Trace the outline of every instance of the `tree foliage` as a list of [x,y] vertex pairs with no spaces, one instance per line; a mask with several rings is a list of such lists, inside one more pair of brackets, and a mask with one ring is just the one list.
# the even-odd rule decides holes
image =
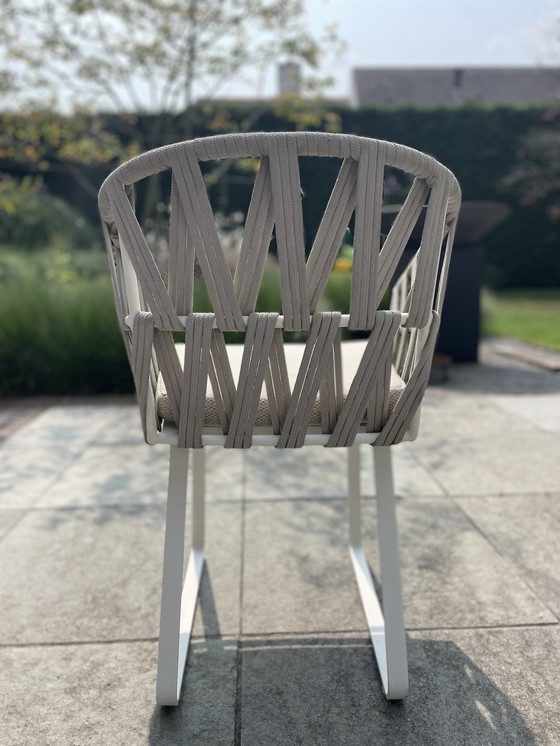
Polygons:
[[189,108],[195,97],[210,98],[218,93],[228,95],[224,85],[233,79],[246,79],[257,85],[271,64],[283,60],[297,61],[312,69],[317,67],[321,51],[335,43],[334,31],[328,28],[322,38],[314,37],[306,28],[303,0],[118,0],[1,0],[4,21],[0,35],[9,63],[17,74],[9,80],[3,75],[3,86],[20,95],[29,90],[36,101],[38,93],[52,105],[86,104],[96,110],[132,111],[137,113],[183,111]]
[[[98,190],[99,182],[85,181],[77,163],[88,165],[124,160],[134,153],[193,136],[194,100],[228,95],[228,83],[241,80],[254,86],[255,95],[269,68],[281,61],[299,62],[308,72],[316,70],[322,53],[339,49],[334,29],[326,29],[320,37],[306,30],[304,0],[95,0],[0,0],[3,22],[0,29],[0,105],[10,112],[17,101],[16,113],[2,116],[3,133],[0,137],[0,161],[36,173],[47,169],[68,171],[91,196]],[[307,75],[307,84],[314,97],[306,102],[290,95],[277,103],[299,128],[314,126],[336,129],[337,123],[316,95],[327,82]],[[217,121],[207,121],[208,129],[225,132],[240,125],[225,117],[223,107],[212,108]],[[241,127],[249,130],[272,105],[261,100]],[[149,206],[160,201],[160,189],[155,180],[145,198]],[[103,127],[108,118],[98,116],[101,111],[120,114],[111,121],[119,126],[110,133]]]

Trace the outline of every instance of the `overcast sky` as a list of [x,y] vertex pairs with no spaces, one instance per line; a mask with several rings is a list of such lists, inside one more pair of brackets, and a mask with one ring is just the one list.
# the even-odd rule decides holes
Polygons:
[[560,38],[557,43],[558,51],[554,52],[553,28],[555,19],[560,17],[560,0],[305,0],[310,28],[314,32],[325,23],[338,22],[340,35],[348,45],[344,58],[324,70],[336,77],[336,85],[330,93],[343,96],[350,94],[350,70],[355,67],[384,66],[472,66],[560,64]]

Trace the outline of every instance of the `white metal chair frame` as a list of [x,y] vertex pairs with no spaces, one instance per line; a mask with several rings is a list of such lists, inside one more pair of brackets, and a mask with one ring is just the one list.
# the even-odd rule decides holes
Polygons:
[[[115,170],[102,185],[99,202],[110,260],[118,316],[133,370],[146,442],[171,445],[157,680],[157,702],[162,705],[178,704],[204,561],[204,446],[247,447],[258,444],[292,448],[313,445],[348,448],[349,539],[351,557],[386,697],[399,700],[408,694],[408,675],[390,445],[416,437],[420,406],[427,382],[436,339],[461,193],[453,175],[431,157],[403,146],[358,136],[318,133],[260,133],[215,136],[164,147],[137,157]],[[247,218],[238,265],[233,280],[225,263],[199,164],[202,160],[260,156],[261,161]],[[164,170],[172,170],[169,281],[164,282],[133,211],[133,183]],[[304,247],[298,157],[304,155],[342,158],[340,172],[308,259]],[[362,546],[359,453],[359,443],[373,444],[383,605],[381,609]],[[352,214],[356,223],[350,314],[318,313],[316,309]],[[410,192],[382,247],[381,242],[381,213],[385,167],[399,168],[415,177]],[[283,314],[255,313],[254,308],[272,232],[276,228]],[[342,388],[340,329],[346,326],[370,332],[359,368],[346,394]],[[427,207],[421,242],[413,259],[393,287],[390,311],[377,310],[427,200]],[[295,384],[288,380],[282,329],[310,332]],[[188,451],[193,450],[193,522],[191,552],[183,585]],[[213,304],[213,314],[194,313],[192,304],[195,255]],[[223,337],[223,331],[246,331],[237,387]],[[257,413],[265,387],[269,425],[257,425]],[[171,332],[185,331],[184,359],[180,362]],[[172,412],[164,419],[159,408],[162,383]],[[391,370],[399,377],[403,389],[391,400]],[[219,424],[209,421],[208,380]],[[313,405],[320,406],[320,424],[310,422]]]

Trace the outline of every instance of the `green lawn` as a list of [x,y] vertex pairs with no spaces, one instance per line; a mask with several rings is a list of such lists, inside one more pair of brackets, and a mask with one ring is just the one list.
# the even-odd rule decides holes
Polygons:
[[545,347],[560,350],[560,289],[526,289],[495,291],[483,290],[482,298],[483,334],[496,335],[510,337]]

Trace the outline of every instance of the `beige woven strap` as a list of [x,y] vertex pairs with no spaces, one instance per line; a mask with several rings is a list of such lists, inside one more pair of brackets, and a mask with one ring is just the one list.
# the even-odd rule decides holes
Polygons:
[[223,333],[214,329],[211,340],[211,365],[209,371],[214,397],[223,433],[228,434],[230,422],[236,395],[236,389],[226,349]]
[[415,179],[410,191],[390,230],[379,256],[379,267],[376,288],[375,303],[379,305],[395,271],[421,213],[430,189],[424,180]]
[[180,330],[182,327],[145,238],[134,214],[124,188],[117,183],[112,182],[107,186],[108,197],[120,238],[124,242],[129,257],[135,271],[145,299],[152,313],[155,325],[159,328]]
[[339,330],[340,324],[340,313],[325,313],[313,315],[309,336],[305,349],[278,444],[277,448],[295,448],[302,447],[313,407],[332,352],[332,346]]
[[192,150],[177,147],[173,165],[173,176],[186,217],[186,223],[214,310],[218,327],[223,330],[234,330],[241,331],[245,328],[240,307],[233,286],[232,280],[215,227],[212,209],[209,202],[204,181],[195,155]]
[[269,366],[265,376],[266,387],[273,434],[279,434],[286,419],[291,396],[289,379],[284,350],[283,338],[281,329],[275,329],[269,357]]
[[379,372],[374,379],[368,397],[366,430],[369,432],[379,432],[382,428],[387,419],[389,408],[389,396],[391,380],[391,373],[392,367],[390,355],[387,355],[385,362],[380,364]]
[[346,158],[343,163],[318,230],[306,265],[307,281],[310,305],[310,311],[315,312],[320,297],[324,290],[343,239],[344,234],[349,224],[356,202],[356,185],[358,166],[357,162],[350,158]]
[[284,329],[289,330],[309,330],[309,303],[307,297],[307,288],[305,266],[305,249],[303,231],[303,222],[296,142],[292,138],[279,136],[270,141],[270,164],[278,256],[281,278],[281,291],[284,316]]
[[181,416],[181,403],[183,387],[183,373],[175,348],[172,336],[169,332],[163,332],[157,329],[154,333],[154,347],[162,377],[165,385],[175,422],[180,422]]
[[[433,188],[430,195],[420,248],[417,255],[417,264],[415,281],[411,291],[410,307],[408,313],[407,326],[425,327],[429,322],[436,288],[437,274],[440,257],[440,249],[445,229],[447,206],[450,194],[450,180],[442,177]],[[426,303],[426,299],[430,299],[430,304]]]
[[342,367],[340,334],[337,334],[334,339],[328,356],[324,375],[321,381],[320,388],[320,405],[322,433],[331,433],[335,427],[338,416],[343,404],[344,398],[342,376]]
[[243,448],[250,447],[262,388],[266,373],[278,315],[277,313],[259,314],[254,313],[249,316],[244,350],[239,377],[238,387],[227,438],[225,444],[225,448]]
[[377,268],[381,237],[381,212],[385,161],[383,143],[376,148],[363,153],[359,162],[356,200],[354,246],[351,295],[350,300],[350,319],[349,328],[354,329],[372,329],[377,308],[375,286],[377,279]]
[[148,389],[150,382],[150,372],[154,326],[153,318],[151,313],[139,313],[134,321],[130,358],[140,410],[141,418],[145,438],[147,434],[146,429],[147,421],[146,410],[149,393]]
[[195,255],[194,246],[187,227],[186,217],[180,199],[178,189],[175,184],[175,178],[172,177],[170,233],[169,240],[169,277],[168,286],[169,294],[179,315],[186,315],[192,312],[194,281],[194,263]]
[[268,157],[262,157],[257,175],[247,216],[242,244],[233,282],[243,314],[249,314],[254,310],[271,240],[274,223],[274,215],[272,209],[272,199],[270,166]]
[[187,317],[185,332],[185,352],[180,415],[178,422],[178,446],[184,448],[197,448],[202,447],[202,434],[204,423],[206,392],[210,362],[210,352],[214,314],[192,314]]
[[395,312],[377,312],[374,321],[374,325],[363,356],[339,416],[331,437],[327,443],[327,447],[351,446],[362,422],[367,407],[370,394],[380,379],[383,381],[382,388],[384,395],[389,392],[384,390],[387,366],[396,332],[401,322],[400,314]]
[[440,323],[440,315],[434,310],[432,322],[427,340],[417,363],[397,404],[387,420],[375,443],[376,446],[384,446],[401,442],[412,419],[421,403],[427,385]]

